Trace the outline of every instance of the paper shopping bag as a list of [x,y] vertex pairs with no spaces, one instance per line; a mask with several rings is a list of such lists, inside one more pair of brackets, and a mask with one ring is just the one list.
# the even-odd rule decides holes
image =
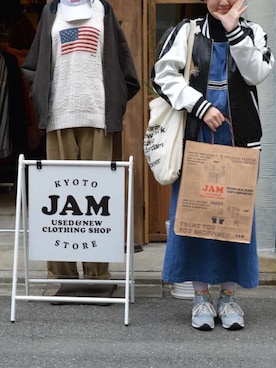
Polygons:
[[260,150],[188,141],[186,143],[176,214],[174,231],[178,235],[243,243],[250,243],[254,210]]

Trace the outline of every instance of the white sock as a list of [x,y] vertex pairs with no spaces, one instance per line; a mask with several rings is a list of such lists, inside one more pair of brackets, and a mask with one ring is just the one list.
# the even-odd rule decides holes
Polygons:
[[222,283],[221,286],[221,292],[224,291],[229,292],[234,294],[236,292],[237,284],[233,282],[225,282],[227,283]]
[[195,293],[199,293],[203,292],[207,290],[208,292],[208,283],[198,282],[193,281],[192,283],[193,285],[194,291]]

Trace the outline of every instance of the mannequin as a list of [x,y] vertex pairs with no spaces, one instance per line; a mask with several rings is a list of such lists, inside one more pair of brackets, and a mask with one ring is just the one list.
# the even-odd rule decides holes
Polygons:
[[[39,127],[47,131],[47,159],[96,160],[112,160],[113,144],[113,133],[122,131],[122,120],[126,107],[127,102],[138,92],[140,87],[130,52],[124,35],[110,4],[104,0],[53,0],[44,7],[36,36],[23,66],[25,74],[32,85],[32,97],[36,102],[40,117]],[[47,262],[49,278],[80,278],[75,262]],[[89,279],[106,279],[110,278],[108,263],[82,262],[83,277]],[[46,61],[51,59],[51,65]]]

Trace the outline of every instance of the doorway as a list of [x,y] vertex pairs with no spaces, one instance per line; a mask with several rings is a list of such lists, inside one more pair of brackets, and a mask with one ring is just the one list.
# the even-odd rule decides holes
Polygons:
[[[164,33],[171,27],[175,25],[184,18],[196,18],[202,16],[206,13],[206,5],[199,0],[144,0],[144,9],[148,9],[144,14],[145,18],[144,23],[144,41],[146,45],[145,49],[144,68],[147,79],[145,83],[147,87],[146,95],[144,103],[146,107],[154,96],[151,89],[150,76],[151,70],[157,56],[159,43]],[[161,242],[166,241],[166,222],[169,216],[169,206],[171,191],[171,186],[162,186],[156,182],[149,168],[145,164],[145,196],[146,200],[145,209],[145,237],[148,242]],[[149,116],[146,108],[144,119],[146,128]]]

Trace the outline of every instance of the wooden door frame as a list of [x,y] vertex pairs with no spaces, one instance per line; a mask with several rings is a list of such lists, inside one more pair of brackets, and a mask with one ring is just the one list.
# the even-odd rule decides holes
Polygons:
[[[155,40],[156,20],[156,6],[160,4],[191,4],[202,3],[202,0],[143,0],[143,19],[142,23],[143,27],[143,75],[144,79],[143,88],[143,107],[144,105],[143,113],[144,131],[146,130],[149,116],[148,105],[151,98],[148,85],[150,85],[149,76],[150,69],[155,59],[156,39]],[[150,236],[150,220],[149,215],[150,211],[149,207],[150,203],[149,192],[149,183],[151,179],[149,168],[144,158],[144,193],[145,207],[144,232],[145,244],[152,240]],[[164,233],[159,236],[156,233],[155,240],[164,241]],[[156,189],[162,193],[166,193],[166,189],[158,187],[160,185],[156,183]]]

